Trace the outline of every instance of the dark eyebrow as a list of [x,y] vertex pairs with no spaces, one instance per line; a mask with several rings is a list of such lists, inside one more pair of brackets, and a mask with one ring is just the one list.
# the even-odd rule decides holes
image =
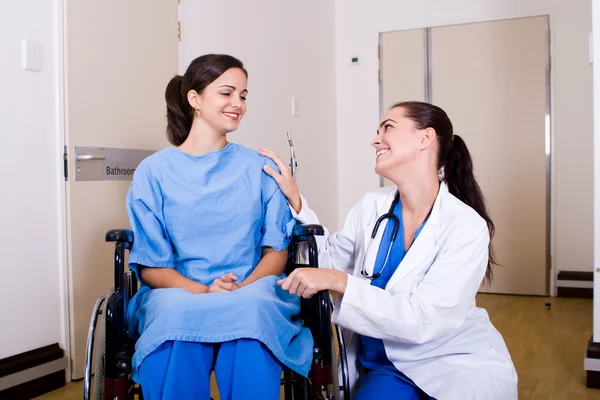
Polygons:
[[[233,86],[229,85],[222,85],[221,88],[223,87],[232,88],[230,89],[235,90],[237,89]],[[240,92],[243,93],[245,92],[247,95],[248,91],[249,90],[245,89]]]
[[384,120],[384,121],[380,123],[379,128],[383,127],[388,121],[389,121],[393,122],[397,124],[397,122],[391,119],[388,119]]

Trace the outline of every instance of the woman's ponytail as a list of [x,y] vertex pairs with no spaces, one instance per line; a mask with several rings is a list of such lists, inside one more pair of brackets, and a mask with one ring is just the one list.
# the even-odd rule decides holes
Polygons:
[[438,157],[438,169],[443,169],[443,178],[448,186],[450,193],[472,208],[486,221],[490,236],[489,255],[485,278],[486,282],[490,283],[493,276],[492,266],[496,264],[491,239],[495,232],[495,226],[489,215],[481,190],[474,176],[472,159],[465,143],[460,136],[454,135],[452,123],[445,112],[440,108],[429,103],[415,102],[403,102],[395,105],[391,108],[401,107],[404,111],[404,115],[414,122],[416,128],[420,130],[432,128],[436,131],[439,152]]
[[170,143],[176,146],[181,145],[188,137],[191,127],[193,119],[193,111],[187,99],[187,91],[184,95],[182,88],[183,76],[177,75],[170,80],[167,86],[165,93],[165,98],[167,106],[167,137]]
[[494,235],[495,231],[495,226],[488,213],[484,198],[480,188],[474,176],[472,160],[466,144],[460,136],[453,134],[451,140],[448,156],[444,165],[444,179],[448,186],[450,193],[472,208],[486,221],[490,235],[489,256],[488,267],[486,271],[485,279],[489,284],[493,277],[492,265],[496,264],[493,248],[491,244],[491,239]]

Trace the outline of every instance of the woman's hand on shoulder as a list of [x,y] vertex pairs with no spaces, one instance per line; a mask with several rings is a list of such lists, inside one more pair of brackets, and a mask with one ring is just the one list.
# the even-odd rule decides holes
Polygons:
[[259,154],[265,157],[267,157],[274,161],[281,173],[279,173],[271,167],[267,165],[263,166],[263,170],[274,179],[287,199],[289,204],[297,214],[301,211],[302,207],[300,192],[298,187],[287,164],[283,161],[279,155],[267,149],[261,148]]

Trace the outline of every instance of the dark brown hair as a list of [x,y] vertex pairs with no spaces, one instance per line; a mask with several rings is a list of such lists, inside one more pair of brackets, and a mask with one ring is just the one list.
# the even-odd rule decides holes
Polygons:
[[435,130],[438,143],[438,169],[444,168],[444,180],[448,186],[450,193],[475,210],[486,222],[488,227],[490,238],[488,263],[485,276],[487,283],[491,282],[493,275],[493,265],[497,265],[491,240],[495,232],[495,226],[488,213],[484,198],[473,172],[473,163],[467,147],[462,138],[453,132],[453,126],[448,116],[441,108],[431,104],[420,102],[404,102],[393,105],[392,109],[398,107],[403,109],[405,117],[413,121],[416,128],[420,130],[430,128]]
[[192,61],[183,76],[177,75],[171,79],[167,86],[165,93],[165,97],[167,105],[167,137],[170,143],[176,146],[181,145],[188,137],[192,124],[195,110],[190,105],[187,99],[187,95],[190,90],[194,90],[200,95],[206,87],[228,70],[232,68],[240,68],[248,78],[248,73],[244,68],[242,62],[234,57],[228,55],[218,54],[207,54],[199,57]]

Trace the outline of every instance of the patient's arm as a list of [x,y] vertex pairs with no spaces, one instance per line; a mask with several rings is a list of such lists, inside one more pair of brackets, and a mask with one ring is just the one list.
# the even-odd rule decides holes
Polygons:
[[276,251],[269,247],[263,247],[262,252],[263,256],[253,271],[239,286],[241,287],[249,284],[263,277],[271,275],[279,276],[284,272],[286,265],[288,252],[287,249],[280,251]]
[[185,277],[172,268],[142,267],[140,265],[139,270],[141,280],[153,289],[162,288],[181,288],[195,294],[207,293],[208,287]]

